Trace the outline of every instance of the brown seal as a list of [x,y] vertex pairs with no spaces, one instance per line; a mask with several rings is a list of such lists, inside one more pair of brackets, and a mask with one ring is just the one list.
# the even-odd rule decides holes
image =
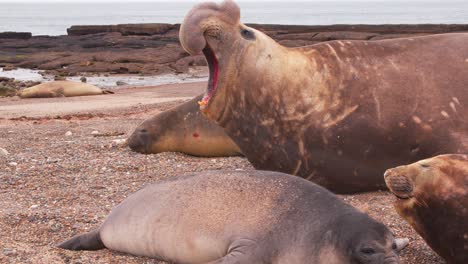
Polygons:
[[201,4],[193,8],[186,16],[180,31],[181,45],[191,54],[204,53],[210,69],[210,77],[206,95],[200,103],[203,113],[225,129],[251,163],[258,169],[279,171],[301,176],[337,192],[354,192],[386,188],[381,176],[386,169],[443,153],[463,153],[468,151],[468,113],[466,105],[468,101],[468,34],[449,34],[376,41],[335,41],[297,48],[285,48],[264,34],[239,22],[240,10],[233,1],[225,1],[219,5],[212,3]]
[[232,156],[241,155],[240,149],[237,146],[221,127],[209,120],[200,113],[197,102],[201,100],[204,95],[200,95],[189,101],[159,114],[145,121],[139,126],[135,130],[128,140],[128,144],[132,150],[142,153],[180,152],[196,156],[212,157],[223,156]]
[[468,263],[468,155],[442,155],[427,159],[405,166],[390,169],[385,172],[385,180],[388,187],[398,198],[395,203],[395,207],[399,214],[418,232],[431,248],[451,264],[463,264]]
[[22,98],[37,98],[60,97],[68,97],[79,96],[92,95],[109,94],[113,94],[114,92],[107,90],[103,90],[93,85],[79,82],[67,81],[52,81],[33,86],[25,89],[19,92],[18,95]]
[[223,263],[227,264],[242,263],[281,263],[296,264],[305,263],[328,264],[349,264],[356,263],[379,264],[399,264],[398,252],[408,243],[408,239],[395,239],[387,227],[347,204],[326,189],[300,178],[276,172],[254,171],[212,171],[196,173],[173,178],[147,187],[130,196],[113,210],[102,225],[97,230],[77,236],[57,246],[61,248],[76,250],[97,250],[105,247],[111,249],[136,255],[154,257],[177,263]]

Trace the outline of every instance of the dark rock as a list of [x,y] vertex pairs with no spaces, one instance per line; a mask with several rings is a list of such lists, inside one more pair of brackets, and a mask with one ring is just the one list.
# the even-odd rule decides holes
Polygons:
[[170,24],[156,23],[152,23],[150,24],[129,24],[107,25],[83,25],[73,26],[67,29],[68,36],[77,36],[109,32],[119,32],[123,35],[150,35],[163,34],[167,32],[174,27]]
[[337,31],[335,32],[323,32],[319,33],[312,38],[311,40],[320,41],[341,40],[367,40],[379,34],[375,33],[361,32],[341,31]]
[[82,83],[86,83],[87,82],[87,78],[85,77],[81,77],[80,80]]
[[30,32],[0,32],[0,39],[29,39],[33,36],[32,35]]
[[9,87],[7,87],[0,85],[0,97],[8,97],[15,96],[17,92],[17,90],[13,88]]
[[129,84],[123,81],[117,81],[116,84],[118,86],[122,86],[127,85]]

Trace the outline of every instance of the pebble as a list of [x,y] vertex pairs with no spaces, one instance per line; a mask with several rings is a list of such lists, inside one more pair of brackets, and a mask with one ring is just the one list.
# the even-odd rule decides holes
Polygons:
[[87,78],[85,77],[81,77],[80,80],[81,82],[86,83],[87,82]]
[[0,148],[0,156],[5,156],[9,155],[9,153],[6,149],[2,148]]
[[3,250],[3,254],[7,256],[13,256],[17,255],[16,251],[12,249],[8,248],[4,248]]
[[116,145],[123,145],[127,143],[127,140],[125,139],[114,139],[116,140],[112,140],[112,143]]
[[116,84],[118,86],[122,86],[127,85],[129,84],[123,81],[117,81]]
[[65,134],[65,136],[69,137],[67,136],[71,136],[74,134],[70,131],[67,131]]
[[12,167],[15,167],[19,164],[15,162],[11,162],[7,164]]
[[35,209],[39,207],[39,205],[33,205],[29,208],[31,209]]
[[95,130],[91,132],[91,135],[99,135],[100,134],[99,131]]

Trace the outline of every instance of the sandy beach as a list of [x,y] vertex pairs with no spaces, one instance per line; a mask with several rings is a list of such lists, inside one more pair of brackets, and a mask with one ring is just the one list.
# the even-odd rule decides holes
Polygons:
[[[113,95],[66,98],[33,99],[23,100],[13,97],[0,99],[0,147],[9,151],[8,155],[0,155],[0,229],[3,237],[0,243],[0,263],[165,263],[152,259],[137,257],[107,250],[92,252],[73,252],[55,248],[54,244],[98,226],[105,218],[113,207],[129,195],[148,184],[187,172],[224,169],[234,169],[249,170],[253,169],[247,160],[241,157],[221,158],[199,158],[177,153],[146,155],[135,153],[121,143],[141,121],[157,113],[168,109],[202,92],[205,85],[204,81],[199,83],[164,85],[155,87],[138,87],[120,89]],[[417,264],[423,263],[428,264],[444,263],[425,243],[405,221],[397,215],[392,205],[393,197],[387,191],[340,196],[347,202],[386,224],[397,237],[408,237],[411,243],[402,253],[402,263]],[[66,137],[68,131],[73,134]],[[93,136],[92,131],[99,131]]]

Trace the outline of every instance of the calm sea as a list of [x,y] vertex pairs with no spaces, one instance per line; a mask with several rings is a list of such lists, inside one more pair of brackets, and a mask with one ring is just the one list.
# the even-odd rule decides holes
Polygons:
[[[243,2],[239,3],[243,22],[278,24],[327,25],[332,24],[388,24],[445,23],[468,23],[468,0],[418,1],[419,0],[376,1],[336,0],[332,1],[317,0],[311,1]],[[129,23],[180,23],[186,13],[194,4],[189,2],[165,2],[141,3],[128,1],[129,3],[11,3],[0,3],[0,31],[18,31],[31,32],[35,35],[61,35],[66,34],[66,28],[72,25],[95,25]]]

